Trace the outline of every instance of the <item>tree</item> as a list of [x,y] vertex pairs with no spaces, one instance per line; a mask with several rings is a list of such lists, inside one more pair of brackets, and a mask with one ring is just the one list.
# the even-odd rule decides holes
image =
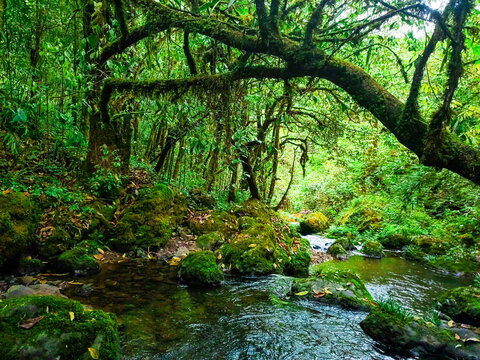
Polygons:
[[[402,144],[415,153],[423,164],[453,171],[480,185],[480,150],[459,140],[449,128],[452,116],[451,104],[462,75],[462,53],[465,49],[465,31],[473,5],[471,0],[450,0],[442,13],[423,4],[406,1],[386,2],[380,1],[357,1],[346,3],[329,0],[321,0],[313,7],[306,1],[287,1],[273,0],[267,5],[264,0],[255,0],[255,18],[250,17],[252,10],[248,2],[240,1],[224,4],[220,1],[205,3],[194,13],[176,3],[177,6],[151,0],[131,0],[129,13],[120,0],[114,0],[115,16],[120,25],[121,35],[98,50],[93,64],[99,69],[103,69],[107,61],[141,40],[172,29],[181,29],[189,34],[199,34],[239,51],[235,69],[218,74],[192,76],[180,79],[158,79],[142,81],[124,78],[106,78],[103,82],[98,116],[92,117],[90,143],[90,161],[97,159],[99,140],[112,148],[116,146],[115,131],[100,131],[111,126],[108,105],[112,93],[133,92],[137,94],[152,95],[170,92],[184,92],[194,88],[215,88],[246,79],[276,79],[280,81],[306,77],[327,80],[347,92],[353,100],[373,114]],[[424,50],[418,55],[406,99],[394,95],[363,69],[345,59],[379,29],[390,24],[392,19],[405,23],[434,23],[435,28]],[[449,55],[447,76],[442,100],[433,114],[424,114],[418,105],[425,68],[440,42],[446,42]],[[142,14],[144,22],[131,28],[127,25],[138,14]],[[89,0],[85,0],[85,8],[94,6]],[[192,59],[187,54],[188,62],[192,65]]]

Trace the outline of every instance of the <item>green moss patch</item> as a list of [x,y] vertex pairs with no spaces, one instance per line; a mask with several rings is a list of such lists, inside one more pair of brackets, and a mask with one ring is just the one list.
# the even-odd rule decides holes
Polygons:
[[98,273],[100,269],[99,265],[95,259],[89,255],[89,250],[84,247],[77,247],[67,251],[60,255],[57,262],[58,268],[62,271],[71,273],[75,275],[88,275]]
[[440,311],[441,311],[449,316],[457,322],[469,324],[480,328],[480,287],[470,286],[468,287],[461,287],[450,290],[441,295],[438,299],[439,307]]
[[367,240],[363,245],[361,251],[367,256],[379,258],[384,256],[383,247],[381,243],[377,241],[373,240]]
[[[86,311],[80,303],[72,300],[50,296],[31,296],[5,300],[1,303],[0,312],[0,327],[2,334],[0,338],[0,347],[2,351],[2,359],[6,360],[29,359],[60,359],[64,360],[91,359],[89,348],[99,355],[99,359],[106,360],[116,360],[119,356],[119,342],[115,315],[98,310]],[[26,329],[21,326],[33,321],[38,321],[30,328]]]
[[214,254],[210,251],[202,251],[198,252],[189,253],[182,262],[179,269],[179,277],[183,282],[194,285],[218,285],[224,279],[223,273],[217,264]]
[[140,248],[145,250],[163,247],[172,235],[174,229],[182,222],[186,212],[186,205],[184,200],[180,197],[171,189],[164,185],[158,185],[154,187],[142,189],[135,203],[127,209],[115,228],[115,232],[114,237],[111,242],[111,247],[119,251],[124,252]]
[[304,296],[321,302],[336,303],[346,307],[367,309],[371,306],[373,299],[360,278],[355,274],[348,271],[337,271],[325,271],[314,277],[303,279],[295,279],[292,289],[292,294],[302,297]]
[[6,194],[0,194],[0,268],[18,260],[19,256],[31,246],[33,242],[37,225],[37,218],[35,213],[33,204],[28,197],[21,193],[8,193]]

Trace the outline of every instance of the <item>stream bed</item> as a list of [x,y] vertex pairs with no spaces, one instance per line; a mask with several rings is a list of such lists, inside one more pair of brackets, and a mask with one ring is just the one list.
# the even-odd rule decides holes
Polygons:
[[[189,359],[402,359],[406,358],[386,355],[360,328],[359,323],[366,316],[366,312],[354,311],[297,298],[285,302],[272,295],[280,293],[286,278],[276,275],[251,279],[227,278],[222,287],[211,289],[199,289],[178,285],[174,267],[154,261],[139,262],[127,261],[120,264],[104,264],[101,273],[93,277],[81,279],[82,283],[89,283],[93,291],[86,297],[80,295],[78,287],[68,288],[66,295],[97,308],[116,313],[119,318],[123,360]],[[433,298],[444,290],[465,284],[468,279],[435,271],[398,257],[389,256],[379,260],[355,255],[340,265],[360,274],[372,296],[377,299],[389,296],[399,301],[414,312],[421,313],[431,308]]]

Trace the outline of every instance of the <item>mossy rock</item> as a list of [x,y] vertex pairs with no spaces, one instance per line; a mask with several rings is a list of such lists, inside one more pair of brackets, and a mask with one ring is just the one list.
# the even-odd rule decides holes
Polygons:
[[114,233],[114,237],[111,241],[111,247],[116,250],[123,252],[139,249],[153,249],[163,247],[171,237],[174,230],[183,220],[186,213],[186,206],[185,201],[167,186],[161,184],[154,187],[142,189],[135,203],[127,209],[115,228]]
[[415,237],[414,241],[417,246],[423,251],[428,254],[440,255],[444,255],[449,247],[447,243],[441,239],[435,237],[424,235],[419,236]]
[[187,220],[187,226],[194,235],[201,235],[217,231],[221,233],[224,238],[228,238],[236,232],[238,231],[238,223],[236,217],[232,214],[225,211],[212,211],[214,212],[202,213],[195,213],[194,216],[190,216]]
[[277,249],[277,244],[275,231],[270,225],[264,224],[256,224],[240,233],[229,242],[224,244],[220,249],[224,263],[230,266],[233,273],[257,275],[279,272],[283,265],[277,263],[277,259],[280,255]]
[[25,257],[20,259],[18,266],[18,272],[23,275],[30,275],[37,274],[41,272],[45,269],[45,264],[39,259],[34,259],[30,257]]
[[392,249],[400,249],[405,246],[412,244],[414,235],[413,231],[402,226],[394,225],[389,225],[381,231],[376,238],[385,248]]
[[99,272],[100,268],[98,263],[93,257],[89,255],[89,251],[84,247],[77,247],[67,251],[60,255],[57,261],[57,265],[60,270],[66,272],[76,275],[80,275],[82,276],[94,274]]
[[189,208],[197,210],[208,210],[212,209],[216,206],[217,202],[214,196],[211,195],[206,192],[199,189],[191,190],[187,196],[187,200]]
[[342,246],[345,250],[354,250],[356,249],[354,241],[354,238],[344,237],[340,238],[337,238],[333,244],[338,244]]
[[[86,311],[79,302],[63,298],[51,296],[30,296],[4,300],[0,309],[0,327],[1,331],[0,344],[3,360],[32,359],[44,359],[83,360],[92,359],[90,348],[103,360],[115,360],[119,358],[119,341],[115,316],[99,310]],[[42,317],[35,325],[28,329],[21,328],[21,324],[28,323],[28,319],[34,319]]]
[[321,233],[325,231],[330,225],[330,221],[323,213],[319,212],[315,212],[305,215],[300,221],[300,233],[305,235],[315,233]]
[[381,210],[385,204],[385,200],[383,198],[370,196],[365,196],[354,199],[342,213],[339,221],[340,225],[345,225],[354,226],[361,232],[368,230],[372,230],[376,231],[380,229],[383,217]]
[[74,246],[75,242],[67,231],[60,227],[56,227],[50,236],[40,239],[37,243],[37,251],[39,255],[43,258],[51,258],[57,256],[70,248]]
[[426,256],[427,264],[436,268],[444,269],[452,272],[461,273],[474,273],[480,271],[480,265],[476,258],[474,254],[468,254],[464,255],[458,254],[454,254],[452,255]]
[[311,261],[311,255],[309,251],[308,252],[308,247],[302,246],[298,252],[289,256],[289,260],[286,262],[283,270],[284,274],[296,277],[308,277],[309,273],[309,268]]
[[340,243],[335,242],[327,249],[327,253],[335,256],[347,254],[348,253],[345,249]]
[[442,329],[431,324],[400,314],[386,312],[379,307],[374,307],[367,316],[360,324],[365,333],[373,339],[381,343],[391,351],[405,353],[408,355],[430,358],[475,359],[480,355],[480,347],[475,344],[471,346],[455,341],[454,332],[447,329]]
[[350,308],[363,309],[369,309],[373,301],[372,297],[359,277],[354,273],[347,271],[329,271],[327,270],[314,277],[303,279],[295,279],[292,288],[291,294],[294,295],[304,297],[321,302],[334,303]]
[[273,213],[265,204],[258,200],[254,199],[249,199],[244,202],[234,210],[235,216],[239,218],[242,217],[250,217],[254,219],[258,222],[271,223],[271,220]]
[[201,249],[206,250],[213,250],[224,243],[224,238],[220,231],[215,231],[210,233],[209,233],[199,236],[196,242],[198,247]]
[[467,287],[461,287],[450,290],[441,295],[438,299],[439,306],[439,310],[449,316],[457,322],[469,324],[480,328],[480,287],[469,286]]
[[375,240],[367,240],[363,245],[361,250],[363,254],[364,254],[370,257],[380,258],[384,256],[384,254],[383,247],[381,243]]
[[35,213],[34,205],[29,198],[22,193],[12,193],[0,194],[0,269],[7,265],[18,261],[21,254],[27,250],[32,244],[34,240],[38,219]]
[[258,223],[259,221],[252,217],[246,216],[242,216],[237,219],[238,223],[238,226],[239,230],[243,230],[247,229],[252,226]]
[[224,278],[223,272],[217,264],[215,256],[212,251],[202,251],[196,252],[189,253],[181,263],[178,274],[180,279],[184,282],[188,284],[202,286],[212,286],[219,285]]
[[410,260],[421,261],[425,261],[425,259],[427,255],[418,245],[406,245],[402,250],[402,255],[406,258]]

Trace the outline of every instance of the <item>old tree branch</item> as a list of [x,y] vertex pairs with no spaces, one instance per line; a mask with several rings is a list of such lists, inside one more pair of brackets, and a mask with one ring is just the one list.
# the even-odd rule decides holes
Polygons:
[[[256,0],[258,18],[260,26],[260,38],[235,29],[226,23],[209,17],[193,15],[173,9],[151,0],[135,0],[149,11],[151,18],[158,19],[140,28],[132,30],[126,38],[110,45],[99,57],[104,60],[113,55],[122,51],[142,38],[170,28],[179,28],[189,32],[204,35],[224,44],[248,53],[269,55],[282,60],[287,66],[275,68],[263,66],[251,67],[240,66],[233,72],[212,76],[195,76],[185,79],[149,81],[138,81],[118,79],[106,81],[103,88],[101,104],[104,116],[108,119],[108,101],[113,91],[132,91],[149,95],[170,92],[181,92],[197,88],[207,88],[221,82],[225,86],[234,81],[251,78],[291,79],[301,77],[310,77],[328,80],[349,94],[353,100],[373,114],[381,123],[395,135],[399,142],[415,153],[425,164],[449,169],[480,185],[480,150],[465,144],[452,134],[445,132],[438,146],[437,156],[430,158],[426,148],[428,141],[429,125],[418,111],[405,111],[405,104],[393,95],[365,71],[349,62],[322,52],[316,46],[306,47],[301,43],[278,37],[268,37],[269,20],[263,0]],[[459,55],[463,47],[458,30],[454,30],[455,42],[449,69],[450,73],[443,106],[449,106],[460,76],[458,65],[461,60]],[[423,79],[424,64],[419,64],[415,72],[412,87],[417,86],[417,78]],[[454,26],[461,28],[471,6],[466,8],[462,16],[458,15]],[[460,7],[471,4],[471,0],[454,1],[455,9],[451,11],[458,13]],[[390,18],[400,10],[395,10],[375,20]],[[417,102],[416,88],[410,94],[409,101]],[[431,50],[428,47],[423,56],[427,62]],[[437,37],[443,26],[439,25],[436,31]],[[408,11],[415,7],[401,8],[401,11]],[[310,25],[314,28],[317,20]],[[265,43],[265,35],[269,39]]]

